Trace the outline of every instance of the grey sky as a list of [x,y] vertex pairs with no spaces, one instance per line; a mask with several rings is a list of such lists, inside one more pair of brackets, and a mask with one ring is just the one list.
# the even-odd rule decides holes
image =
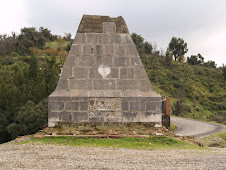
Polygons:
[[200,53],[204,56],[205,60],[215,60],[220,67],[222,63],[226,64],[226,0],[189,0],[185,1],[179,0],[142,0],[138,1],[132,0],[83,0],[81,1],[73,0],[8,0],[1,3],[3,7],[0,13],[1,24],[0,29],[0,34],[15,31],[19,33],[20,28],[27,26],[32,26],[38,28],[41,26],[46,27],[52,31],[52,33],[62,35],[69,32],[75,35],[79,23],[83,14],[108,15],[112,17],[123,16],[125,19],[129,29],[130,33],[135,32],[143,36],[148,41],[152,43],[155,41],[157,43],[158,49],[163,48],[165,51],[170,40],[174,36],[183,38],[188,44],[188,48],[189,50],[186,56]]

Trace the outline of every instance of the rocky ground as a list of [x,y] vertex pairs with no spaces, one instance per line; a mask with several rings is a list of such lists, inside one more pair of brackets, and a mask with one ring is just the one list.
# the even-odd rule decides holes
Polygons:
[[12,142],[0,145],[0,169],[71,169],[184,169],[208,169],[212,170],[215,169],[226,169],[226,148],[218,148],[207,150],[140,150],[117,148],[96,148],[74,147],[50,145],[26,144],[19,144]]

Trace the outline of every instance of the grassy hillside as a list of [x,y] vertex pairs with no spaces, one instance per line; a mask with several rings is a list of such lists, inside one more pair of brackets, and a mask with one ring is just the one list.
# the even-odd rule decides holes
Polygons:
[[153,86],[156,91],[164,96],[171,96],[171,101],[173,114],[180,116],[212,121],[216,121],[222,123],[226,123],[226,84],[222,72],[222,68],[211,68],[203,66],[197,65],[190,65],[187,63],[180,63],[176,61],[171,61],[170,65],[166,60],[166,57],[162,56],[144,55],[146,56],[142,56],[142,60],[146,69],[148,75]]

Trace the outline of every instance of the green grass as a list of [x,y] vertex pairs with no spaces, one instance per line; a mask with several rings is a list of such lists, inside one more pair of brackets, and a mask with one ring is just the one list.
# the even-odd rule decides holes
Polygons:
[[[57,41],[53,41],[51,42],[46,42],[46,47],[50,47],[51,48],[56,49],[60,46],[59,45]],[[64,41],[66,42],[62,45],[65,47],[69,44],[70,44],[70,41]]]
[[223,139],[226,140],[226,132],[221,132],[223,133],[217,133],[217,137],[218,136]]
[[31,139],[27,141],[22,142],[19,144],[27,143],[48,144],[59,145],[70,146],[97,147],[107,147],[124,148],[143,149],[147,150],[158,149],[205,149],[203,148],[193,144],[175,139],[170,137],[160,136],[151,136],[147,138],[121,138],[117,139],[99,138],[87,138],[65,137],[51,137],[37,138],[31,137]]
[[176,130],[176,126],[174,124],[170,123],[170,130],[172,131]]
[[206,137],[202,138],[199,139],[200,142],[205,146],[217,145],[215,146],[218,147],[225,148],[226,146],[226,131],[225,131],[223,132],[216,133]]

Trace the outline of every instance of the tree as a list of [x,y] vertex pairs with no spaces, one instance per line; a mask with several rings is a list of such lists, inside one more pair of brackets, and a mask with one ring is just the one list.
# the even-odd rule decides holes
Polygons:
[[222,66],[224,67],[222,68],[224,80],[226,80],[226,66]]
[[65,39],[67,41],[71,41],[72,36],[71,33],[65,33],[65,36],[62,38]]
[[143,55],[145,53],[144,44],[144,38],[142,36],[135,33],[131,33],[133,34],[131,36],[134,42],[134,44],[135,44],[140,55]]
[[13,31],[11,36],[7,36],[6,34],[2,35],[0,35],[0,54],[1,56],[10,55],[14,52],[15,54],[15,46],[17,42],[16,35]]
[[209,61],[203,64],[207,67],[216,68],[217,64],[216,65],[215,61]]
[[0,111],[0,123],[1,121],[0,126],[0,144],[11,140],[10,134],[8,133],[6,128],[9,124],[9,115],[12,115],[7,112],[4,112]]
[[37,79],[38,73],[38,63],[36,58],[33,54],[30,59],[30,63],[28,64],[30,64],[29,71],[29,75],[30,79]]
[[173,55],[172,51],[171,51],[168,49],[167,48],[165,61],[167,66],[170,67],[172,64]]
[[51,31],[46,28],[40,27],[39,30],[40,31],[42,36],[47,40],[45,41],[52,41],[53,37],[52,39],[53,35],[52,37]]
[[146,54],[152,54],[153,47],[152,46],[149,42],[146,41],[144,44],[144,50]]
[[44,99],[36,105],[31,101],[28,101],[21,109],[16,115],[15,121],[8,126],[7,125],[7,130],[11,135],[11,136],[13,139],[21,135],[26,135],[31,134],[37,132],[43,125],[47,124],[48,116],[48,112],[47,103],[48,103],[46,99]]
[[31,54],[30,47],[34,47],[41,48],[41,49],[45,46],[46,40],[42,32],[38,32],[35,27],[25,27],[21,29],[21,32],[19,36],[18,35],[17,48],[17,52],[22,55],[23,54]]
[[183,60],[181,59],[185,56],[183,55],[186,54],[188,50],[187,46],[187,42],[186,44],[183,39],[179,38],[173,37],[170,42],[168,48],[171,52],[172,50],[175,60],[177,60],[178,58],[179,62]]
[[[58,56],[60,56],[60,63],[62,66],[68,53],[67,51],[61,49],[58,53]],[[63,57],[63,62],[62,60]]]
[[191,57],[187,57],[187,63],[193,65],[200,65],[204,63],[204,57],[201,56],[201,54],[196,55],[198,56],[194,55],[191,55]]
[[61,48],[62,49],[65,43],[65,39],[64,39],[60,37],[59,37],[57,41],[58,43],[58,50],[59,52]]
[[44,78],[46,83],[46,87],[47,93],[48,94],[52,93],[55,89],[59,78],[60,69],[59,68],[59,64],[56,63],[56,57],[52,56],[51,59],[46,58],[46,62],[44,70]]

